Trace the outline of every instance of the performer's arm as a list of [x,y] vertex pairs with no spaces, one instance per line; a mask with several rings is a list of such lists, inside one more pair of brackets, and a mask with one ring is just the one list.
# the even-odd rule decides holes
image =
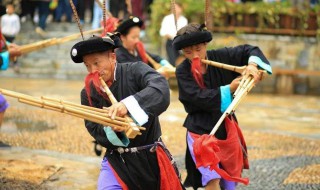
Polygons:
[[147,122],[149,116],[157,116],[166,110],[169,105],[170,97],[168,84],[165,78],[156,71],[147,65],[140,62],[132,63],[127,70],[133,72],[134,82],[141,90],[135,94],[126,98],[122,101],[126,106],[132,117],[141,125]]
[[248,65],[250,63],[256,63],[260,70],[261,69],[266,70],[269,74],[273,73],[269,62],[266,58],[262,52],[259,47],[246,44],[247,45],[240,45],[235,47],[218,49],[215,54],[216,55],[222,60],[225,60],[224,64],[230,64],[238,66]]
[[1,52],[0,55],[0,70],[6,70],[8,68],[9,64],[9,56],[10,56],[8,51],[4,51],[6,52]]

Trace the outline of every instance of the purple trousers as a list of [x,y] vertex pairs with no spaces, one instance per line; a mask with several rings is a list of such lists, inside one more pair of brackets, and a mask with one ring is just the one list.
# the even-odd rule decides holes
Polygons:
[[121,185],[118,182],[108,161],[107,158],[104,158],[101,164],[101,168],[100,173],[98,180],[97,189],[100,190],[122,190],[122,189]]

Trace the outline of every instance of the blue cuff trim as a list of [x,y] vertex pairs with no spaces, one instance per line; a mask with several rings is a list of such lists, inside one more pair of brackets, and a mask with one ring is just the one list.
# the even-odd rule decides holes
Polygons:
[[104,127],[104,130],[106,135],[108,139],[114,146],[118,146],[127,147],[130,142],[129,140],[123,132],[119,133],[120,135],[120,139],[118,136],[112,129],[112,128],[108,126],[109,127]]
[[0,68],[0,70],[7,70],[9,66],[9,53],[7,50],[6,52],[0,53],[0,55],[2,59],[2,64]]
[[221,112],[223,113],[228,107],[231,103],[232,101],[232,97],[230,87],[230,85],[224,85],[226,86],[222,86],[220,87],[221,103]]
[[163,66],[170,65],[170,63],[166,60],[164,59],[160,61],[160,65]]
[[263,62],[259,57],[255,56],[250,56],[248,62],[248,63],[252,62],[255,63],[261,68],[267,71],[269,75],[270,73],[270,75],[272,74],[272,70],[271,66]]
[[146,123],[148,122],[148,116],[145,111],[141,108],[137,100],[132,95],[120,101],[125,104],[125,105],[133,119],[137,122],[139,126],[141,126]]

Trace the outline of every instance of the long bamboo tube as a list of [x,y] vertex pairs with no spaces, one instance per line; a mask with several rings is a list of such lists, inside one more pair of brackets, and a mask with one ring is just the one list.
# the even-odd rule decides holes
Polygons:
[[[107,116],[108,110],[104,109],[97,108],[89,106],[81,105],[66,101],[56,99],[42,96],[41,99],[50,101],[60,103],[66,105],[68,105],[73,106],[78,108],[76,109],[81,109],[86,111],[89,112],[103,116]],[[115,117],[116,120],[126,122],[126,119],[121,117]]]
[[[91,117],[86,114],[82,114],[66,111],[62,112],[62,113],[73,116],[84,119],[101,124],[105,126],[109,126],[115,129],[116,130],[123,130],[126,128],[121,126],[120,126],[113,123],[107,122],[94,118]],[[42,105],[44,104],[34,102],[29,100],[23,99],[18,99],[19,102],[27,104],[33,106],[50,110],[52,111],[61,112],[61,110],[56,108],[51,107],[47,105]]]
[[205,64],[213,66],[224,69],[236,72],[242,74],[243,72],[246,68],[246,66],[235,66],[221,63],[213,61],[205,60],[206,59],[201,59],[201,62],[205,63]]
[[[139,131],[141,130],[145,130],[145,128],[143,127],[137,126],[133,121],[128,115],[125,115],[124,117],[130,125],[129,124],[128,128],[126,132],[126,136],[127,134],[128,138],[135,138],[137,134],[138,135],[140,135],[143,134]],[[99,77],[99,79],[102,85],[105,92],[109,98],[112,104],[118,103],[118,102],[103,79],[101,78],[103,77]]]
[[[42,49],[47,47],[64,43],[70,41],[78,39],[81,35],[80,33],[76,33],[71,35],[59,38],[53,38],[36,42],[34,43],[23,45],[21,47],[21,51],[22,55],[25,54]],[[84,35],[89,34],[101,32],[103,30],[102,26],[101,28],[91,30],[83,32]]]
[[11,91],[3,89],[0,89],[0,93],[9,96],[16,98],[20,101],[19,102],[25,103],[34,106],[47,109],[54,111],[65,113],[71,115],[77,116],[81,118],[102,124],[108,126],[112,127],[115,129],[122,130],[122,131],[128,128],[129,123],[123,118],[121,120],[123,121],[114,120],[110,118],[107,117],[107,115],[102,113],[103,112],[98,112],[91,110],[87,111],[84,107],[80,107],[68,105],[64,105],[60,103],[55,102],[49,102],[42,99],[38,99],[31,96]]
[[151,64],[154,68],[156,70],[162,67],[159,63],[158,63],[151,57],[146,53],[146,57]]
[[[224,120],[226,116],[227,116],[233,111],[234,111],[236,106],[238,106],[238,105],[243,98],[249,91],[252,87],[248,85],[242,90],[238,94],[231,103],[220,118],[210,133],[210,135],[214,135],[217,130]],[[250,84],[253,85],[253,82]]]

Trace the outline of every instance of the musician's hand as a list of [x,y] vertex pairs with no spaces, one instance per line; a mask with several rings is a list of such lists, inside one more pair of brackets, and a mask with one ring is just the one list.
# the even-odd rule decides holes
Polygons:
[[22,54],[20,46],[16,44],[11,43],[11,44],[8,45],[8,49],[10,57],[13,58],[21,55]]
[[234,79],[230,84],[230,90],[232,93],[235,92],[239,85],[242,78],[243,77],[238,77]]
[[124,103],[120,102],[118,102],[107,108],[108,112],[108,116],[112,118],[113,119],[115,119],[116,116],[120,116],[121,117],[127,114],[128,112],[128,111]]
[[257,64],[253,63],[249,63],[245,70],[243,74],[243,76],[249,76],[249,75],[253,76],[254,80],[255,85],[256,84],[261,80],[261,76],[257,66]]

